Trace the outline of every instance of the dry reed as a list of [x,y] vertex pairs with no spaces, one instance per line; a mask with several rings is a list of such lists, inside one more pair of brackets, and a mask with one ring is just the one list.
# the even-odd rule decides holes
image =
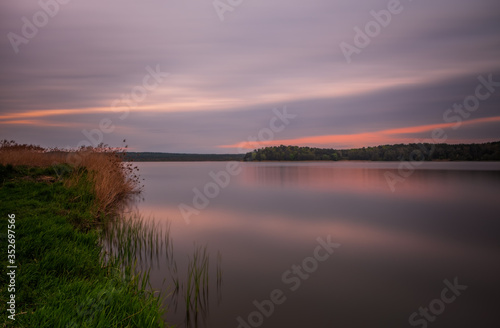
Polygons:
[[[124,150],[126,146],[121,151],[102,144],[95,147],[83,147],[76,150],[59,149],[55,148],[48,149],[37,146],[25,144],[21,145],[12,141],[2,140],[0,144],[0,164],[17,166],[44,167],[53,167],[58,176],[66,170],[71,172],[69,178],[64,180],[67,185],[76,184],[85,174],[91,183],[98,203],[96,216],[115,214],[120,204],[130,196],[140,191],[140,180],[138,174],[138,168],[131,163],[123,161]],[[60,164],[67,164],[66,168]]]

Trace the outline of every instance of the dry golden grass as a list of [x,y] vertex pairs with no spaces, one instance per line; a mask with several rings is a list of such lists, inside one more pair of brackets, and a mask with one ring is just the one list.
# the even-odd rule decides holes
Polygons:
[[6,165],[10,164],[14,166],[24,165],[32,167],[48,167],[63,164],[67,164],[74,168],[69,178],[65,180],[66,184],[70,185],[78,182],[84,174],[88,174],[93,186],[98,203],[98,215],[104,215],[113,214],[124,200],[136,193],[140,192],[140,182],[137,169],[131,162],[122,162],[123,154],[104,145],[97,147],[87,147],[74,151],[55,149],[45,149],[39,146],[27,145],[21,145],[4,140],[0,142],[0,164]]

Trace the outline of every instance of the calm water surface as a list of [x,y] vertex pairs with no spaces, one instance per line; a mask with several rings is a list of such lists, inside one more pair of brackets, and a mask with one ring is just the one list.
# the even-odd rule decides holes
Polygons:
[[[210,289],[208,307],[197,323],[186,324],[182,298],[169,298],[170,306],[165,318],[180,327],[190,326],[223,328],[228,327],[412,327],[408,318],[421,307],[433,307],[426,320],[422,315],[415,316],[413,326],[423,328],[426,321],[430,327],[498,327],[497,313],[500,306],[500,163],[425,163],[403,182],[397,183],[393,193],[385,177],[386,172],[397,174],[398,163],[347,162],[323,163],[241,163],[242,169],[216,197],[209,200],[208,206],[190,217],[188,225],[178,209],[180,204],[193,206],[194,188],[203,191],[205,185],[213,180],[209,173],[225,171],[227,163],[214,162],[192,163],[139,163],[141,175],[145,180],[144,199],[137,204],[139,211],[147,217],[153,217],[164,225],[170,221],[175,253],[181,276],[195,245],[207,245],[213,264],[219,251],[222,257],[223,287]],[[169,272],[164,264],[152,270],[152,286],[169,290]],[[467,286],[466,290],[444,293],[449,305],[440,300],[446,280]],[[325,240],[340,244],[331,255],[319,247],[318,238]],[[276,304],[271,308],[268,301],[273,291]],[[315,250],[321,261],[314,259]],[[263,306],[260,311],[255,301]],[[210,280],[216,280],[212,271]]]

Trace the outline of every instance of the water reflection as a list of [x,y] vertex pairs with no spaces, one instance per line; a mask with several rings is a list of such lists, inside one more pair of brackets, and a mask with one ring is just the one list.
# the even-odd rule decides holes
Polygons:
[[[239,182],[247,186],[260,187],[258,186],[277,187],[284,189],[291,189],[352,192],[372,194],[375,192],[393,194],[386,177],[386,172],[399,176],[398,163],[379,163],[365,162],[346,165],[346,162],[327,165],[319,163],[259,163],[245,166]],[[403,182],[396,184],[397,196],[401,195],[422,196],[432,196],[428,193],[445,194],[445,191],[464,191],[453,187],[461,184],[464,180],[482,188],[490,181],[494,187],[500,180],[500,163],[475,163],[487,170],[470,169],[476,166],[469,166],[469,169],[462,163],[425,163],[416,170]],[[360,168],[352,168],[357,164]],[[439,164],[433,166],[428,164]]]
[[[116,219],[104,226],[101,241],[105,262],[118,261],[123,268],[126,275],[135,274],[138,280],[149,284],[156,279],[163,278],[159,298],[164,298],[167,314],[184,312],[184,323],[186,327],[205,327],[211,301],[210,297],[210,290],[215,291],[217,304],[222,301],[222,255],[218,251],[215,264],[215,283],[213,283],[213,269],[210,264],[210,255],[208,251],[208,246],[200,246],[194,245],[194,250],[188,257],[186,270],[179,272],[178,261],[174,253],[174,244],[170,229],[170,223],[167,219],[160,224],[152,218],[146,219],[136,210],[126,211],[124,216]],[[158,288],[155,282],[154,289]]]
[[[319,268],[296,293],[285,290],[287,299],[260,327],[408,327],[408,316],[422,305],[427,304],[442,290],[442,280],[457,277],[472,290],[446,310],[433,326],[440,327],[488,326],[500,302],[496,296],[500,291],[497,278],[500,274],[499,212],[500,168],[499,163],[426,163],[392,193],[383,174],[388,171],[397,172],[398,163],[243,163],[243,172],[238,176],[187,225],[179,212],[179,203],[191,204],[194,188],[202,188],[210,179],[209,173],[225,169],[225,163],[139,163],[142,177],[146,178],[145,201],[137,204],[141,213],[170,221],[171,235],[175,238],[175,253],[192,254],[194,240],[200,245],[209,245],[210,264],[217,255],[214,250],[220,250],[224,257],[224,296],[221,302],[213,294],[217,284],[208,292],[207,315],[199,317],[198,324],[208,327],[238,327],[236,318],[245,316],[255,310],[254,300],[261,301],[269,297],[269,292],[284,285],[281,279],[283,272],[310,255],[316,245],[316,238],[329,235],[343,247]],[[165,314],[168,321],[186,327],[185,312]],[[178,266],[186,269],[178,275],[187,276],[188,260],[176,256]],[[162,273],[153,271],[153,286],[161,286]],[[211,271],[211,277],[217,277],[216,271]]]

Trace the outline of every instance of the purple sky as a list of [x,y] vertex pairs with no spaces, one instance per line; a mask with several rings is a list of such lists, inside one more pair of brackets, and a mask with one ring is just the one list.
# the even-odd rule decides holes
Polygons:
[[[143,1],[121,0],[98,1],[94,0],[1,1],[0,10],[0,138],[50,147],[73,147],[96,140],[119,147],[126,138],[131,150],[173,152],[236,153],[238,144],[266,130],[275,115],[273,108],[296,115],[282,130],[274,132],[270,144],[279,143],[341,148],[404,142],[431,141],[432,130],[438,126],[446,130],[447,142],[479,142],[500,140],[500,85],[481,88],[479,94],[486,98],[474,104],[475,93],[480,83],[478,76],[500,82],[500,2],[496,0],[400,0],[340,1],[324,0],[243,0],[239,6],[223,13],[222,22],[211,0],[159,0]],[[349,64],[340,44],[355,46],[355,28],[365,29],[366,24],[372,28],[369,44],[351,54]],[[383,10],[391,15],[391,21],[381,26],[370,13]],[[445,114],[455,104],[461,106],[470,95],[468,106],[477,106],[472,110]],[[168,74],[150,76],[155,69]],[[136,97],[133,104],[122,97]],[[47,4],[46,14],[40,3]]]

